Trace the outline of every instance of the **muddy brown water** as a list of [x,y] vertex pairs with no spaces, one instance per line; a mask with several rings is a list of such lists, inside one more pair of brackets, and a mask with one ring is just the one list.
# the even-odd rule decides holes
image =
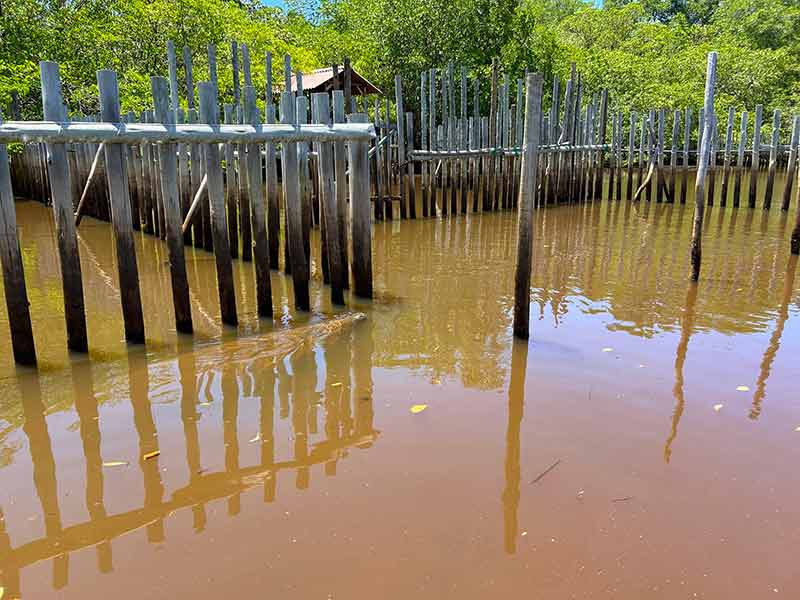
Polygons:
[[315,270],[312,314],[293,312],[290,279],[272,272],[279,316],[273,324],[256,317],[253,266],[235,261],[241,326],[221,330],[212,255],[187,248],[196,336],[175,336],[165,246],[151,237],[137,237],[148,348],[124,344],[110,227],[87,218],[79,228],[91,357],[67,355],[54,229],[48,208],[26,201],[17,204],[40,372],[13,366],[4,301],[0,303],[0,492],[0,596],[7,598],[585,598],[799,598],[800,509],[797,465],[800,460],[800,327],[796,265],[787,254],[793,213],[713,207],[707,213],[703,278],[697,287],[687,281],[692,210],[689,206],[601,202],[536,212],[531,344],[511,341],[515,217],[510,213],[376,224],[374,234],[375,301],[334,310]]

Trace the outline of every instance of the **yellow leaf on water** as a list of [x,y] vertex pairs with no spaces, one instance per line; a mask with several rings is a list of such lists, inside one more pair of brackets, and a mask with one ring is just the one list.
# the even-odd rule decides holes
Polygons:
[[143,457],[144,460],[148,460],[156,457],[160,455],[160,451],[157,450],[144,454]]
[[720,404],[715,404],[713,407],[714,410],[718,412],[723,408],[723,404],[719,403]]
[[0,600],[2,600],[2,599],[4,595],[4,587],[0,586]]
[[614,349],[610,347],[606,347],[602,349],[602,352],[613,352]]
[[107,462],[103,462],[103,466],[106,467],[112,467],[127,466],[130,464],[126,461],[105,461]]
[[261,439],[260,436],[260,432],[253,437],[253,438],[249,440],[250,443],[254,443],[259,441]]
[[750,391],[750,388],[748,386],[744,385],[739,385],[741,386],[737,386],[736,390],[741,392],[745,392]]
[[342,386],[342,384],[341,382],[331,383],[331,387],[338,387]]
[[410,409],[411,414],[417,414],[423,411],[427,408],[427,404],[415,404],[417,405],[413,405]]

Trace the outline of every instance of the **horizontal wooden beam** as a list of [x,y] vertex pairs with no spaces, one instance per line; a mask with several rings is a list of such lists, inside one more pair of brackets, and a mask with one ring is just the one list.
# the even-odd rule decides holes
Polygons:
[[252,143],[368,141],[375,137],[374,126],[368,123],[346,123],[331,125],[319,124],[307,125],[273,124],[256,126],[248,125],[218,125],[196,124],[167,125],[150,123],[97,123],[77,122],[71,123],[17,121],[0,124],[0,143],[23,142],[135,144],[144,143]]

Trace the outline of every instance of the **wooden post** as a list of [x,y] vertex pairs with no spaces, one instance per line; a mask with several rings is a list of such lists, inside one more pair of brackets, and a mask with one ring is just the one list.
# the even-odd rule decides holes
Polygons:
[[[16,362],[23,365],[36,365],[36,354],[29,309],[22,258],[17,232],[16,215],[7,148],[4,144],[0,144],[0,256],[2,260],[3,280],[13,354]],[[0,115],[0,125],[3,119]]]
[[598,170],[595,182],[595,198],[601,201],[602,197],[604,159],[604,150],[602,147],[605,143],[606,139],[608,96],[608,90],[604,89],[601,94],[600,115],[599,121],[598,142],[601,148],[597,153]]
[[[369,183],[368,142],[349,142],[350,179],[349,190],[350,191],[352,240],[353,249],[352,266],[355,294],[360,297],[371,298],[373,289],[372,274],[371,243],[371,229],[369,203]],[[355,114],[350,117],[351,122],[368,122],[368,116],[360,114]]]
[[403,121],[405,112],[404,109],[401,75],[397,74],[394,78],[397,121],[397,159],[400,166],[399,181],[400,215],[400,219],[407,219],[408,213],[406,195],[406,189],[407,185],[404,166],[406,155],[405,147],[406,143],[405,136],[405,129]]
[[668,202],[674,203],[676,190],[677,166],[678,140],[680,133],[680,120],[681,114],[680,110],[675,110],[673,114],[673,124],[671,144],[670,165],[670,174]]
[[[126,341],[137,343],[145,343],[145,336],[135,246],[133,237],[131,207],[127,170],[125,165],[122,144],[105,144],[104,149],[106,170],[117,259],[119,283]],[[97,76],[101,110],[101,119],[106,122],[117,123],[121,121],[118,82],[116,72],[109,70],[99,70]]]
[[[344,142],[334,142],[334,162],[336,194],[337,229],[339,236],[340,263],[343,273],[343,279],[342,284],[344,289],[349,289],[349,269],[347,223],[348,207],[348,194],[346,168],[347,159],[346,152],[346,146]],[[334,90],[333,95],[333,123],[346,123],[344,100],[344,93],[340,90]]]
[[706,117],[711,119],[712,127],[711,131],[712,133],[709,145],[709,150],[710,154],[709,159],[708,174],[707,197],[707,206],[713,206],[715,197],[716,175],[716,167],[718,139],[718,121],[716,113],[712,113]]
[[[262,181],[262,172],[261,155],[259,145],[255,143],[246,144],[246,156],[247,164],[246,173],[252,212],[254,243],[254,256],[256,273],[257,295],[257,308],[259,316],[273,318],[272,290],[271,290],[269,244],[268,240],[266,203],[264,197],[264,187]],[[252,85],[246,84],[244,88],[244,121],[260,130],[260,121],[259,110],[256,105],[256,90]],[[250,80],[248,67],[245,70],[246,80]],[[246,60],[244,65],[248,66],[250,62]]]
[[[233,279],[233,275],[225,213],[224,188],[218,144],[205,144],[204,150],[207,181],[207,190],[210,214],[219,293],[222,322],[235,327],[238,322]],[[216,90],[211,82],[198,83],[201,115],[201,121],[213,126],[218,125],[218,111]]]
[[[177,161],[175,144],[159,144],[159,150],[161,157],[161,183],[164,201],[166,221],[166,240],[168,246],[172,292],[177,331],[184,333],[192,333],[193,329],[190,302],[189,289],[186,271],[183,240],[181,230],[182,217],[177,176]],[[169,128],[175,124],[175,113],[168,104],[166,79],[158,77],[151,77],[151,88],[157,120]]]
[[734,182],[733,207],[738,209],[740,202],[741,183],[744,167],[748,122],[748,111],[743,111],[741,119],[741,123],[740,134],[738,143],[737,160]]
[[[271,269],[279,269],[280,215],[276,153],[275,144],[267,143],[265,147],[266,156],[267,200],[268,207],[267,218],[268,237]],[[272,124],[276,122],[275,106],[273,100],[274,96],[272,74],[272,52],[265,52],[265,119],[267,124]]]
[[758,172],[760,165],[761,135],[761,130],[763,110],[763,105],[759,104],[756,107],[754,126],[753,146],[751,152],[751,163],[749,189],[749,208],[755,208],[756,204]]
[[[67,333],[68,349],[78,352],[88,352],[88,346],[81,269],[71,195],[71,183],[65,144],[47,144],[47,172],[50,182],[55,224],[58,240]],[[51,62],[41,61],[40,69],[44,119],[49,121],[66,122],[66,116],[61,91],[61,86],[58,64]]]
[[528,74],[526,85],[526,97],[524,139],[520,141],[523,148],[521,166],[521,177],[520,196],[518,200],[518,226],[517,259],[515,278],[514,336],[521,339],[529,339],[530,284],[532,267],[533,237],[533,214],[537,181],[538,150],[540,138],[539,126],[541,118],[542,76],[538,74]]
[[[346,276],[345,267],[341,262],[342,254],[339,246],[341,239],[339,232],[337,201],[334,178],[335,173],[334,160],[334,149],[332,143],[314,143],[318,157],[317,164],[318,175],[320,182],[320,198],[327,250],[328,267],[330,275],[331,289],[331,300],[334,305],[344,305],[343,289]],[[327,125],[332,125],[330,100],[328,93],[313,93],[312,98],[312,122]]]
[[[429,108],[429,130],[428,134],[429,140],[429,148],[434,151],[438,150],[438,145],[436,119],[436,70],[432,68],[429,72],[428,85],[429,100],[428,104]],[[429,205],[430,207],[429,213],[431,217],[435,217],[437,213],[437,188],[436,163],[432,160],[429,167],[430,191]]]
[[195,91],[193,82],[191,50],[188,46],[184,46],[183,51],[183,57],[185,72],[187,95],[187,106],[190,111],[195,108],[195,100],[194,102]]
[[726,138],[723,161],[723,178],[721,190],[720,206],[725,207],[727,203],[728,192],[731,164],[731,156],[733,140],[733,129],[735,117],[735,108],[733,106],[729,107],[726,131]]
[[[414,164],[410,157],[413,152],[413,147],[414,137],[413,128],[414,116],[412,111],[405,113],[405,124],[406,130],[405,143],[409,151],[405,168],[408,180],[409,215],[411,219],[416,219],[416,192]],[[398,119],[398,127],[401,125]],[[403,168],[401,165],[401,173]],[[466,204],[466,197],[464,201]]]
[[782,197],[782,210],[789,210],[790,198],[797,168],[798,146],[800,142],[800,116],[794,116],[791,138],[790,149],[787,168],[786,179]]
[[682,176],[680,198],[680,203],[685,204],[686,202],[688,186],[688,175],[690,159],[690,149],[691,121],[692,111],[690,107],[686,107],[685,113],[683,148],[682,167],[683,167]]
[[[425,151],[429,149],[428,142],[428,112],[427,81],[427,72],[423,71],[420,76],[420,128],[421,150]],[[429,161],[426,160],[421,162],[420,168],[421,176],[422,210],[422,215],[424,219],[429,216],[429,202],[428,171]]]
[[345,110],[348,115],[351,111],[352,87],[352,69],[350,59],[349,57],[344,57],[344,94]]
[[[228,230],[230,249],[232,258],[238,258],[239,237],[238,218],[238,210],[239,186],[237,182],[237,175],[235,151],[234,144],[227,143],[224,148],[225,162],[225,181],[227,216]],[[236,119],[234,113],[234,106],[231,104],[225,104],[223,108],[224,120],[225,124],[236,124]],[[241,155],[239,159],[244,159]]]
[[[293,142],[282,143],[282,159],[283,195],[288,227],[287,233],[289,254],[287,262],[290,262],[294,288],[295,305],[298,310],[310,311],[309,288],[309,267],[304,247],[303,234],[302,211],[301,203],[297,143]],[[281,96],[281,123],[296,125],[295,100],[294,95],[290,92],[283,92]]]
[[768,171],[763,208],[769,211],[771,205],[774,187],[774,181],[777,164],[778,152],[778,146],[780,142],[781,111],[776,109],[773,115],[771,142]]
[[[692,271],[691,276],[692,281],[697,281],[699,277],[702,259],[702,230],[704,213],[705,187],[705,178],[709,155],[709,146],[713,128],[713,119],[706,117],[704,126],[705,130],[698,160],[698,167],[695,186],[695,210],[692,235],[691,258]],[[717,52],[708,53],[704,107],[706,116],[713,115],[714,105],[714,91],[716,78]]]
[[[633,188],[633,164],[635,145],[635,139],[637,116],[636,112],[632,111],[630,115],[628,149],[627,172],[626,191],[626,199],[631,201]],[[591,143],[591,136],[587,137],[587,142]]]
[[[497,143],[498,137],[497,125],[498,111],[498,75],[499,63],[497,58],[492,59],[491,82],[490,110],[489,119],[489,148],[496,148],[499,144]],[[488,194],[484,198],[484,210],[495,210],[496,204],[496,191],[497,181],[495,169],[496,159],[494,152],[489,156],[488,173]]]

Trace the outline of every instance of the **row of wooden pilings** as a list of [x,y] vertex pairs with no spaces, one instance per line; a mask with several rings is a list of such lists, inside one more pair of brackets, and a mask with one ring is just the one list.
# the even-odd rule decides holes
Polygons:
[[[719,145],[720,126],[712,108],[698,111],[696,143],[691,109],[675,112],[669,129],[666,110],[651,110],[648,115],[609,113],[608,91],[588,95],[574,66],[562,93],[560,79],[554,78],[550,110],[542,110],[541,91],[537,115],[532,117],[524,79],[517,80],[515,102],[509,76],[500,74],[497,60],[492,65],[489,115],[481,116],[479,78],[469,86],[465,67],[457,78],[454,63],[419,74],[419,115],[404,110],[403,82],[396,76],[394,118],[389,100],[375,100],[371,120],[367,98],[361,102],[346,89],[311,96],[311,122],[331,125],[372,121],[377,134],[368,153],[364,174],[354,172],[347,138],[329,144],[297,138],[297,153],[271,143],[226,142],[209,150],[207,140],[176,139],[175,156],[163,153],[166,146],[156,137],[122,145],[122,157],[109,159],[111,141],[81,140],[64,144],[70,196],[78,224],[83,213],[121,223],[114,230],[133,228],[170,240],[163,170],[176,162],[179,220],[184,243],[216,252],[223,323],[236,323],[235,301],[230,283],[230,257],[256,261],[260,316],[272,316],[268,271],[279,268],[281,227],[284,232],[284,270],[294,278],[296,308],[307,311],[311,228],[320,227],[323,280],[330,283],[333,303],[343,303],[351,261],[356,294],[371,297],[370,227],[369,200],[374,219],[416,218],[419,203],[423,217],[517,208],[524,189],[525,126],[535,117],[537,147],[532,206],[611,199],[687,202],[690,169],[705,157],[708,185],[702,188],[708,204],[715,203],[716,164],[721,160],[720,205],[739,206],[743,175],[749,174],[748,207],[757,206],[759,173],[766,153],[767,182],[762,207],[771,208],[776,173],[785,166],[786,175],[780,207],[787,211],[796,170],[800,118],[796,117],[789,146],[780,146],[780,112],[774,114],[771,145],[761,143],[763,108],[758,106],[748,153],[748,113],[741,114],[737,152],[733,154],[735,110],[729,110],[725,145]],[[190,50],[183,48],[187,111],[180,107],[175,48],[168,44],[169,81],[154,78],[154,110],[120,116],[118,100],[95,117],[74,119],[69,129],[92,128],[92,123],[122,121],[128,129],[155,124],[216,124],[218,117],[216,51],[208,46],[210,94],[206,86],[194,86]],[[53,155],[43,142],[26,144],[12,162],[13,187],[19,194],[57,204],[51,173]],[[223,106],[225,123],[261,127],[247,46],[232,44],[234,103]],[[302,73],[295,74],[299,94],[281,95],[281,122],[288,125],[307,124],[309,100],[302,92]],[[123,287],[132,298],[122,303],[128,341],[144,341],[141,313],[135,310],[138,286]],[[263,115],[267,130],[277,120],[273,102],[272,55],[265,54],[266,89]],[[67,311],[69,348],[86,350],[85,318],[70,329],[71,306]],[[190,310],[175,299],[178,331],[191,331]],[[113,194],[123,195],[128,191],[130,224],[123,213],[115,219]],[[291,90],[291,59],[284,56],[284,87]],[[366,210],[351,203],[353,186],[366,198]],[[78,291],[65,282],[65,306]],[[214,209],[211,186],[224,197],[221,205]],[[208,163],[224,164],[221,174],[208,172]],[[218,253],[216,240],[221,228],[228,232]],[[242,55],[243,88],[239,80],[238,54]],[[345,235],[349,218],[352,232],[350,243]],[[66,121],[64,109],[50,113]],[[473,115],[467,114],[471,86]],[[456,111],[456,90],[460,90],[460,111]],[[199,114],[194,108],[196,91],[200,100]],[[118,253],[130,253],[118,243]],[[298,221],[300,234],[291,234]]]
[[[95,145],[96,162],[102,151],[117,258],[126,341],[143,344],[145,336],[133,231],[137,223],[163,237],[168,244],[176,329],[184,334],[193,332],[184,254],[184,234],[191,229],[193,244],[214,249],[222,322],[230,326],[238,323],[231,262],[231,239],[240,239],[236,220],[227,214],[223,160],[238,146],[238,170],[228,170],[227,186],[232,186],[234,171],[244,192],[238,205],[247,209],[242,219],[251,231],[241,251],[251,252],[255,268],[259,317],[273,317],[270,266],[274,266],[279,231],[274,150],[280,143],[286,238],[286,269],[292,274],[295,304],[299,310],[309,310],[310,253],[307,220],[300,199],[306,180],[300,177],[301,161],[309,155],[308,147],[314,144],[319,174],[325,260],[334,304],[343,304],[351,269],[354,294],[369,298],[372,293],[368,150],[374,132],[365,115],[353,113],[345,124],[342,93],[335,94],[333,111],[327,94],[313,95],[314,125],[298,125],[297,110],[307,109],[306,98],[285,91],[281,96],[280,124],[261,124],[253,87],[245,84],[242,103],[245,125],[219,125],[216,82],[198,83],[200,124],[175,125],[176,103],[167,78],[151,77],[154,123],[122,123],[117,78],[113,71],[98,71],[101,111],[99,123],[68,122],[57,63],[40,63],[44,122],[13,122],[0,124],[0,143],[23,142],[46,149],[38,161],[45,169],[15,169],[16,181],[41,188],[52,202],[58,237],[68,348],[79,353],[89,351],[75,222],[80,222],[80,201],[75,215],[73,168],[77,158],[68,156],[67,146]],[[0,180],[4,281],[15,360],[23,364],[35,364],[36,356],[16,226],[14,196],[7,152],[4,145],[0,159]],[[261,144],[267,149],[267,200],[265,200]],[[349,201],[350,246],[348,267],[347,205]],[[132,148],[140,147],[139,162],[133,160]],[[276,114],[268,104],[266,115]]]

